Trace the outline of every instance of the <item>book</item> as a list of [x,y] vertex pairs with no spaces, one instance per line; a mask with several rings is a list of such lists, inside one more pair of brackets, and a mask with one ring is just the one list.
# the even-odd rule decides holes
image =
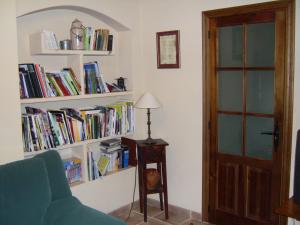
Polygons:
[[29,64],[19,64],[19,71],[24,72],[22,73],[27,73],[28,78],[29,82],[28,87],[26,88],[30,88],[32,93],[31,94],[33,95],[29,97],[39,98],[43,97],[42,88],[41,90],[41,85],[37,76],[37,73],[36,73],[34,64],[27,63]]
[[108,147],[100,145],[100,150],[105,153],[109,153],[115,151],[121,150],[122,148],[120,144],[119,144],[117,145],[116,145]]
[[101,74],[99,66],[97,62],[90,62],[84,64],[85,78],[86,90],[85,90],[87,94],[104,93],[110,92],[105,82],[104,81],[103,74]]
[[101,155],[99,160],[98,161],[97,166],[99,171],[102,176],[104,176],[106,173],[108,166],[110,162],[109,156],[108,158],[106,155]]
[[59,47],[56,37],[55,33],[51,31],[45,30],[44,31],[43,29],[42,34],[44,41],[46,50],[47,49],[59,49]]
[[42,91],[43,97],[47,97],[48,95],[47,96],[46,86],[45,77],[43,76],[45,76],[42,69],[41,68],[38,64],[34,64],[36,73],[39,81],[40,86]]
[[74,72],[72,68],[65,68],[62,70],[67,71],[68,71],[70,76],[74,83],[74,86],[76,86],[76,88],[78,91],[79,94],[81,87],[80,83],[77,78],[77,77]]
[[113,35],[109,35],[108,38],[107,51],[111,51],[110,52],[113,50]]
[[123,155],[122,166],[122,168],[127,168],[129,165],[129,151],[130,150],[126,149],[122,151]]
[[46,76],[49,81],[50,87],[53,92],[55,95],[56,96],[64,96],[64,95],[57,82],[55,78],[57,76],[59,76],[55,73],[51,72],[52,73],[47,72],[46,75]]
[[29,95],[27,86],[24,73],[23,72],[19,72],[19,79],[21,91],[20,90],[21,96],[19,97],[24,98],[29,98]]
[[90,50],[91,48],[91,39],[93,34],[93,30],[92,27],[84,27],[84,35],[83,39],[84,47],[85,50]]
[[122,144],[121,143],[121,139],[117,138],[112,138],[114,139],[110,139],[102,141],[101,142],[100,144],[103,146],[110,147],[118,145]]
[[[128,116],[132,106],[132,102],[124,102],[122,103],[117,103],[106,106],[98,106],[91,108],[81,109],[63,108],[59,110],[45,110],[29,107],[25,107],[26,113],[22,113],[22,134],[25,152],[37,151],[45,149],[49,149],[64,145],[92,139],[97,139],[110,136],[126,134],[132,130],[134,117]],[[101,142],[101,148],[107,153],[117,151],[121,148],[120,145],[121,140],[118,138],[112,138]]]
[[82,174],[81,165],[81,159],[74,157],[66,159],[65,160],[64,158],[63,163],[65,170],[66,176],[69,184],[73,184],[72,183],[81,181],[81,172]]
[[57,85],[58,85],[58,89],[59,88],[63,95],[64,96],[68,96],[72,95],[72,92],[69,92],[68,88],[65,86],[60,75],[60,73],[58,74],[56,74],[53,76],[55,80]]

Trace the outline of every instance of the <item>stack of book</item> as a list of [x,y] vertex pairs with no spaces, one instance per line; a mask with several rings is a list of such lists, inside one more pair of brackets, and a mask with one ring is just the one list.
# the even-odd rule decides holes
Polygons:
[[88,154],[88,174],[89,180],[93,180],[97,179],[102,176],[106,175],[108,173],[118,171],[119,169],[128,168],[129,164],[129,149],[125,146],[121,146],[119,143],[118,147],[114,148],[117,150],[109,151],[102,151],[98,152],[94,151],[89,151]]
[[48,149],[91,139],[96,139],[111,136],[126,134],[134,132],[134,110],[132,102],[121,102],[106,106],[100,106],[90,109],[81,109],[63,108],[59,110],[48,110],[46,111],[30,107],[25,107],[26,113],[22,115],[22,127],[24,147],[24,152],[30,152]]
[[97,62],[90,62],[84,64],[85,80],[85,93],[88,94],[102,93],[106,93],[110,92],[104,80],[103,75],[101,71]]
[[21,98],[40,98],[45,97],[64,96],[68,96],[79,95],[81,88],[80,84],[79,84],[73,71],[71,68],[66,68],[59,72],[51,73],[45,72],[45,68],[37,64],[19,64],[20,93]]
[[71,184],[75,182],[80,182],[81,180],[81,159],[75,157],[71,157],[73,158],[65,159],[63,160],[64,168],[65,168],[65,172],[67,179],[70,185]]
[[100,142],[100,150],[103,152],[107,153],[112,152],[118,150],[122,149],[121,148],[121,139],[117,138],[115,138],[106,140]]
[[113,45],[113,35],[110,35],[110,31],[107,29],[94,29],[91,27],[85,27],[84,32],[84,49],[87,50],[93,50],[108,51],[112,51]]

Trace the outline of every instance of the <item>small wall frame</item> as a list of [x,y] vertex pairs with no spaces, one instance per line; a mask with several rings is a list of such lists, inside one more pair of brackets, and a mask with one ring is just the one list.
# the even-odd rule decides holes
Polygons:
[[174,30],[172,31],[158,32],[156,33],[157,53],[157,68],[161,69],[170,68],[180,68],[180,57],[179,34],[179,30]]

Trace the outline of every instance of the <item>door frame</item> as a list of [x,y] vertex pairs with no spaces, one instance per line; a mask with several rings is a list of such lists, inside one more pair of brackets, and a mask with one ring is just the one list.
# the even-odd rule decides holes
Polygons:
[[[290,171],[291,153],[292,133],[293,111],[294,61],[295,43],[294,37],[295,27],[295,0],[281,0],[269,2],[228,8],[215,10],[206,11],[202,13],[202,38],[203,80],[203,126],[202,128],[203,132],[202,136],[203,140],[202,149],[203,149],[202,164],[202,217],[203,221],[211,222],[209,200],[210,161],[212,157],[210,154],[210,142],[212,135],[210,127],[211,104],[212,104],[210,93],[211,82],[210,77],[211,73],[213,72],[211,66],[211,55],[215,50],[215,46],[210,46],[210,38],[215,38],[210,34],[209,27],[212,20],[219,17],[240,14],[249,13],[264,10],[280,8],[286,10],[287,20],[286,47],[284,69],[284,95],[283,100],[284,104],[283,115],[283,129],[281,133],[286,135],[282,136],[282,146],[285,146],[281,159],[282,165],[281,169],[282,175],[281,180],[280,203],[283,203],[289,196]],[[287,219],[283,217],[280,217],[279,225],[283,225],[287,223]]]

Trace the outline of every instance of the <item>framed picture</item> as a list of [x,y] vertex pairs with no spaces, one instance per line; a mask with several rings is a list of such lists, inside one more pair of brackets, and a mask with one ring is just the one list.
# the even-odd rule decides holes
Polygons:
[[157,32],[156,36],[157,48],[157,68],[180,68],[180,58],[179,37],[179,30],[175,30],[173,31]]

